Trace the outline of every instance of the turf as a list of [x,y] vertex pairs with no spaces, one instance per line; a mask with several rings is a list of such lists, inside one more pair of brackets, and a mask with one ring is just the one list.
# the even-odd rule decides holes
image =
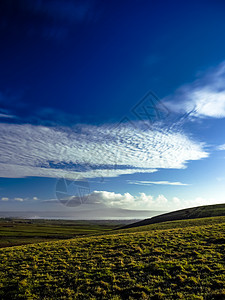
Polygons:
[[10,246],[21,245],[46,241],[56,240],[63,239],[70,239],[78,236],[91,235],[99,233],[103,233],[116,228],[129,221],[118,220],[120,221],[83,221],[49,220],[40,220],[6,219],[0,219],[0,248]]
[[0,299],[211,299],[225,299],[225,217],[214,217],[209,218],[169,222],[116,231],[93,236],[78,237],[74,239],[11,247],[0,249],[0,284]]

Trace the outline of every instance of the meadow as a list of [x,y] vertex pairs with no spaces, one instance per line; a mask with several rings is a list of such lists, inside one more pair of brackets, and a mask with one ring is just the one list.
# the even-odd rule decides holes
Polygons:
[[88,221],[87,220],[83,221],[63,220],[50,220],[38,219],[34,220],[16,219],[7,218],[3,219],[0,219],[0,248],[10,246],[21,245],[49,241],[64,239],[69,239],[80,236],[97,234],[120,227],[130,221],[124,220],[114,220],[96,221],[92,220]]
[[225,216],[200,219],[168,222],[140,227],[106,232],[98,235],[78,237],[71,239],[55,241],[19,246],[8,247],[0,249],[0,299],[124,299],[225,299]]

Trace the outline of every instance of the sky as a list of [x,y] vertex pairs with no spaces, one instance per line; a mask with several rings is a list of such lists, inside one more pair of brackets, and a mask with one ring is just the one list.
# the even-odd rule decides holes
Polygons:
[[224,203],[225,187],[225,39],[225,5],[223,1],[150,1],[46,0],[1,0],[0,5],[0,197],[0,214],[11,212],[33,217],[104,218],[140,218],[167,211],[208,204]]

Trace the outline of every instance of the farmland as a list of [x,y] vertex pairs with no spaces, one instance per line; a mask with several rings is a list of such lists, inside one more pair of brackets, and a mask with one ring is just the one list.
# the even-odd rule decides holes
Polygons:
[[71,239],[47,242],[21,246],[7,247],[0,250],[1,287],[0,294],[0,299],[225,299],[225,217],[218,217],[160,223],[141,227],[107,232],[99,235],[78,237]]
[[124,220],[114,221],[83,221],[61,220],[45,220],[39,219],[35,220],[13,219],[0,219],[0,248],[3,247],[19,245],[49,241],[64,239],[69,239],[80,236],[97,234],[105,232],[119,227],[123,225],[128,222]]

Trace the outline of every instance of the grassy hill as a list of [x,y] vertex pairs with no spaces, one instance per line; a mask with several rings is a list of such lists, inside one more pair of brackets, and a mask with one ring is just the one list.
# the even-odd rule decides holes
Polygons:
[[123,299],[202,299],[207,300],[225,299],[225,217],[213,217],[160,223],[105,233],[100,235],[80,237],[73,239],[10,247],[0,249],[0,299],[112,299],[116,300]]
[[220,216],[225,216],[225,204],[217,204],[215,205],[209,205],[190,208],[179,210],[168,213],[163,214],[137,222],[123,226],[122,228],[129,228],[148,225],[158,223],[171,221],[201,218]]

